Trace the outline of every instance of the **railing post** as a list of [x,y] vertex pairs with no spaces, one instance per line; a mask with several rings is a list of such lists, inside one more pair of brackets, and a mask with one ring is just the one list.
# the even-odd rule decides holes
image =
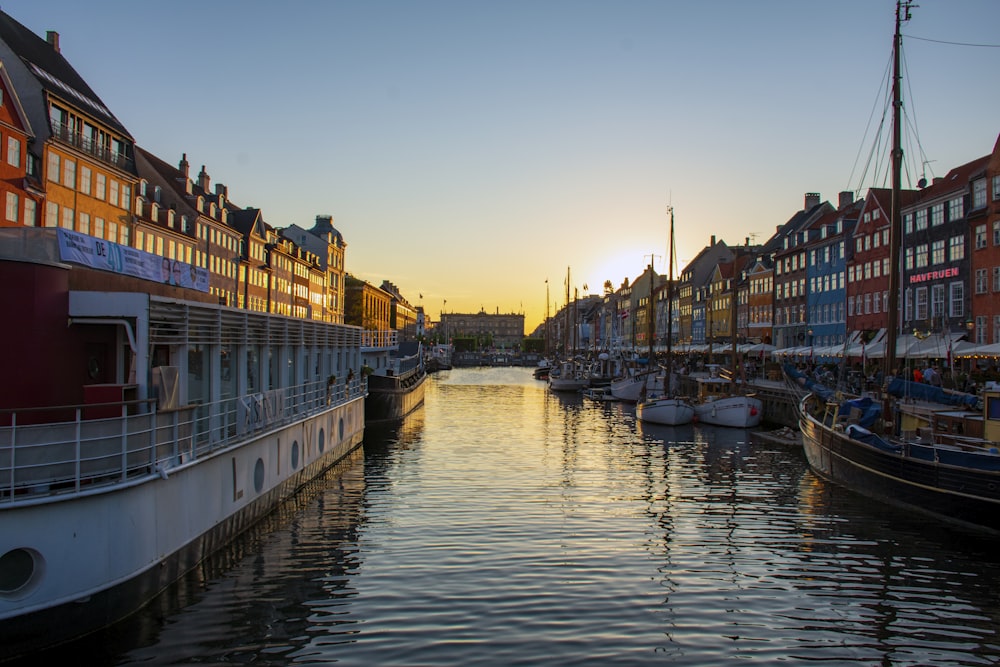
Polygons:
[[75,491],[79,493],[81,486],[81,459],[82,453],[81,448],[82,426],[82,409],[78,407],[76,410],[75,447],[75,470],[74,474],[75,482]]
[[128,437],[127,439],[128,429],[127,404],[123,402],[121,407],[122,413],[120,422],[122,430],[121,437],[121,455],[122,477],[122,481],[126,481],[128,476]]
[[157,460],[157,455],[156,428],[157,420],[156,403],[153,403],[151,412],[149,413],[150,417],[150,470],[151,472],[155,471]]
[[10,498],[13,502],[15,487],[15,454],[17,438],[17,412],[12,412],[12,421],[10,451]]

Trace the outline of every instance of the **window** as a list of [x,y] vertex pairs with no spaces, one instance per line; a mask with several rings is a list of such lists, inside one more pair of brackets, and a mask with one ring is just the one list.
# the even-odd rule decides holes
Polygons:
[[904,302],[904,321],[910,321],[914,318],[912,316],[913,310],[913,294],[911,289],[906,289],[903,296]]
[[48,158],[47,177],[50,182],[59,183],[61,166],[60,155],[49,151]]
[[84,194],[89,195],[91,194],[91,170],[88,166],[81,165],[80,170],[80,176],[79,191]]
[[944,203],[939,203],[932,206],[931,211],[931,225],[934,226],[940,225],[944,223]]
[[949,207],[949,221],[955,221],[964,217],[964,201],[960,196],[949,201],[948,205]]
[[864,314],[871,314],[871,293],[866,293],[864,296]]
[[915,250],[916,268],[924,268],[928,266],[928,244],[919,244]]
[[19,204],[19,198],[17,194],[10,192],[6,193],[6,219],[11,222],[18,222]]
[[928,291],[926,287],[920,287],[915,290],[915,320],[926,320],[928,317]]
[[931,294],[931,318],[944,315],[945,309],[945,285],[941,284],[932,285]]
[[950,260],[954,262],[965,258],[964,246],[964,236],[959,235],[951,237],[950,242]]
[[910,235],[913,231],[913,215],[908,213],[908,214],[903,215],[903,225],[904,235]]
[[111,178],[109,185],[108,192],[108,199],[109,203],[117,207],[119,203],[119,185],[117,181]]
[[987,228],[985,224],[975,226],[975,248],[978,250],[987,247]]
[[992,179],[992,196],[994,201],[1000,200],[1000,175],[995,175]]
[[105,222],[103,218],[97,217],[94,220],[94,225],[93,236],[100,238],[104,238]]
[[972,206],[973,210],[985,207],[986,203],[986,181],[984,177],[973,182],[972,191]]
[[976,269],[975,278],[975,290],[976,294],[985,294],[988,290],[988,269]]
[[920,209],[915,212],[915,218],[914,227],[915,231],[921,231],[927,228],[927,209]]
[[63,185],[70,188],[76,188],[76,164],[74,160],[65,159],[63,162]]
[[954,318],[959,318],[964,317],[964,282],[953,282],[950,286],[950,316]]
[[105,200],[106,196],[106,182],[107,180],[105,175],[99,172],[96,176],[96,191],[93,195],[98,199]]
[[995,266],[992,270],[992,292],[1000,292],[1000,266]]
[[914,247],[905,247],[905,255],[904,266],[906,270],[912,270],[914,267]]
[[89,213],[80,212],[78,218],[78,225],[80,233],[90,235],[90,217]]
[[35,201],[29,197],[25,199],[24,206],[24,225],[29,226],[36,226],[37,224],[36,214],[37,214]]
[[8,164],[16,168],[20,168],[20,150],[21,144],[20,140],[14,137],[8,137],[7,144],[7,160]]
[[61,220],[61,227],[70,230],[74,230],[74,209],[63,206]]
[[945,240],[941,239],[942,240],[937,240],[932,243],[931,256],[931,263],[936,265],[945,263]]

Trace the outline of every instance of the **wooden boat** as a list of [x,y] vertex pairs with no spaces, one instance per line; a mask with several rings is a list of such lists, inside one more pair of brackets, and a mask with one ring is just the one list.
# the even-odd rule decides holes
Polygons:
[[899,321],[901,222],[900,202],[902,153],[900,139],[901,78],[900,65],[901,23],[909,19],[910,2],[897,0],[894,42],[892,186],[888,304],[884,375],[889,381],[879,402],[865,396],[844,399],[786,364],[786,375],[809,392],[801,399],[799,421],[805,453],[811,469],[824,478],[875,499],[940,518],[949,523],[997,532],[1000,526],[1000,391],[986,390],[980,410],[977,397],[948,391],[895,376],[898,330],[893,324]]
[[[672,390],[673,361],[672,344],[673,263],[674,243],[674,211],[670,206],[670,236],[666,300],[667,314],[667,340],[666,365],[663,370],[663,394],[658,396],[648,391],[646,385],[642,385],[641,396],[636,407],[636,418],[641,421],[673,426],[691,423],[695,417],[695,409],[688,401],[675,395]],[[649,324],[648,339],[650,343],[650,359],[653,355],[654,325],[654,303],[651,271],[650,281],[649,312],[647,319]]]

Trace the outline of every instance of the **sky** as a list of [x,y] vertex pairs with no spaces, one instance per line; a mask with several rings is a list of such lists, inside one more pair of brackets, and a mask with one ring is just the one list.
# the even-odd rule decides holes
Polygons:
[[[235,0],[0,0],[0,8],[38,35],[56,30],[63,54],[144,149],[175,165],[186,152],[194,175],[203,164],[214,183],[224,183],[236,205],[257,207],[270,225],[311,227],[317,214],[330,214],[346,242],[346,269],[376,285],[387,279],[434,320],[442,313],[524,313],[527,334],[565,303],[567,272],[572,298],[636,279],[651,261],[659,274],[667,272],[670,208],[674,211],[677,262],[681,268],[716,237],[732,245],[764,242],[802,206],[805,192],[816,192],[836,205],[839,191],[888,186],[877,140],[891,55],[896,0],[623,0],[391,1]],[[909,175],[931,177],[991,152],[1000,134],[1000,34],[1000,0],[920,0],[903,30]]]

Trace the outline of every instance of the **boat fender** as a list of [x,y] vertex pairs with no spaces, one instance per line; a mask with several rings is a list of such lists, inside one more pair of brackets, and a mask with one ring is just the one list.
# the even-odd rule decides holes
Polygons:
[[713,405],[712,408],[711,414],[713,417],[717,416],[717,406]]
[[758,413],[757,408],[754,406],[752,406],[750,410],[750,415],[752,416],[756,416]]

